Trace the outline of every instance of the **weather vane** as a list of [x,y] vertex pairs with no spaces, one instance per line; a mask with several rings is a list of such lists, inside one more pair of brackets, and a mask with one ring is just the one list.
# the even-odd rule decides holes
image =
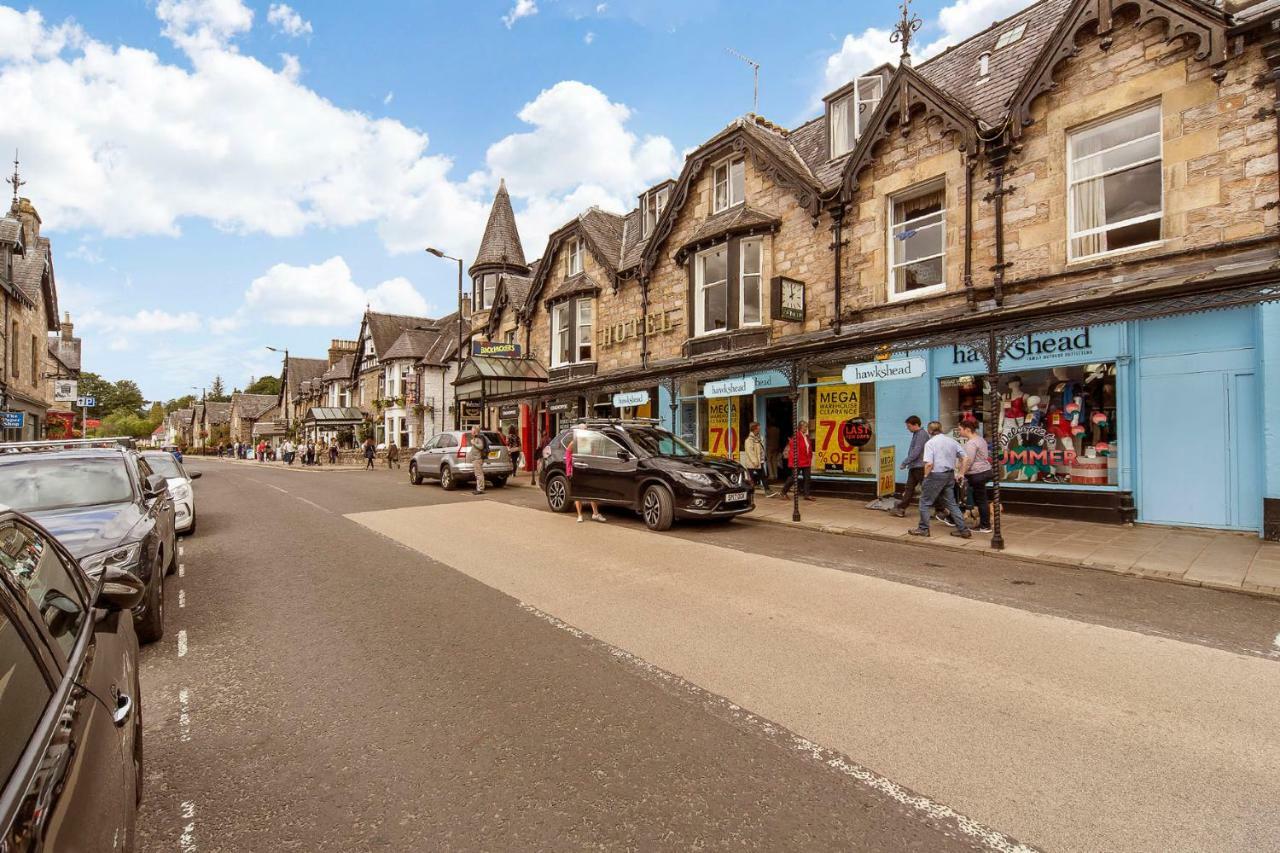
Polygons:
[[911,66],[910,47],[910,42],[913,34],[921,28],[922,22],[920,18],[911,14],[910,7],[910,0],[903,0],[900,6],[901,18],[895,26],[891,36],[891,43],[902,42],[902,52],[899,65]]
[[19,167],[18,152],[15,148],[14,171],[12,177],[5,180],[13,186],[13,204],[16,206],[19,200],[19,188],[27,182],[19,178]]

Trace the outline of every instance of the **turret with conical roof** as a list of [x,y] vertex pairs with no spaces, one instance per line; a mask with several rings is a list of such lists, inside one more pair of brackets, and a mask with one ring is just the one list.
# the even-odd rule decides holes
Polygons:
[[503,178],[496,193],[476,259],[469,269],[473,286],[472,300],[473,318],[477,328],[486,321],[496,290],[499,276],[505,273],[528,277],[529,270],[523,251],[509,195]]

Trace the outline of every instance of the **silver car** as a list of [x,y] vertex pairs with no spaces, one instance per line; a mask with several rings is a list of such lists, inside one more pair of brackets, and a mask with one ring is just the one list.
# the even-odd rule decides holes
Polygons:
[[[415,453],[409,461],[409,476],[412,484],[418,485],[427,479],[438,479],[445,490],[454,490],[461,483],[475,482],[473,463],[467,461],[470,442],[470,431],[445,431],[429,439],[425,447]],[[488,457],[483,466],[486,483],[501,487],[514,472],[512,460],[504,439],[497,431],[483,431],[489,445]]]

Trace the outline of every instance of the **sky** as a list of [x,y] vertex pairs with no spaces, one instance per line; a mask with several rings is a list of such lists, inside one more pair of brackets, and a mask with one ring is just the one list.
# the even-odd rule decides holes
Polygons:
[[[256,0],[51,0],[27,6],[0,6],[0,87],[8,113],[0,128],[0,152],[18,151],[22,179],[53,246],[60,308],[71,313],[84,346],[84,370],[137,382],[149,399],[168,399],[205,388],[219,374],[229,389],[281,368],[270,346],[323,358],[331,338],[355,338],[364,308],[437,317],[455,308],[457,266],[424,253],[432,245],[471,264],[498,181],[507,180],[528,259],[539,256],[547,234],[591,205],[623,213],[646,187],[677,176],[685,154],[753,107],[751,69],[729,49],[761,63],[759,113],[790,128],[820,114],[821,96],[899,52],[888,35],[899,14],[895,3],[728,0],[294,0],[290,4]],[[924,21],[912,52],[918,62],[1028,4],[1030,0],[917,0],[911,10]]]

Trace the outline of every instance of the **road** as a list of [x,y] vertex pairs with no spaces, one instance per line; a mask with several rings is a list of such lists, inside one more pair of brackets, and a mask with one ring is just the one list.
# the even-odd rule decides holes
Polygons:
[[919,850],[1236,850],[1280,847],[1280,739],[1274,721],[1280,678],[1280,602],[1122,577],[748,523],[678,528],[660,536],[623,517],[585,526],[546,511],[535,489],[509,487],[485,498],[408,485],[404,472],[307,472],[229,462],[197,461],[200,530],[182,543],[181,573],[169,579],[168,634],[143,654],[147,797],[140,818],[143,850],[689,849],[696,848]]

